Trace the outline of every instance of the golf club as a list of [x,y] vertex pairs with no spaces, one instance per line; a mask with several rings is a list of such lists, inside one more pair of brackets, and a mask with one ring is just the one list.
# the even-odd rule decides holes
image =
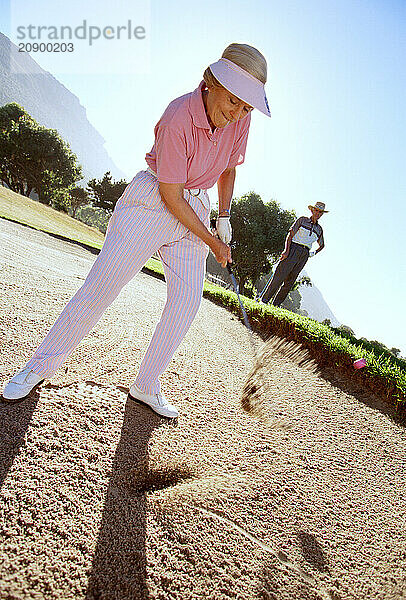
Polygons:
[[[250,340],[254,355],[254,364],[244,384],[241,397],[241,406],[247,412],[262,419],[269,421],[269,408],[266,398],[271,396],[271,391],[269,377],[272,361],[275,354],[281,355],[286,359],[290,360],[312,372],[317,371],[317,366],[306,348],[299,343],[287,340],[276,335],[270,336],[259,352],[258,350],[253,330],[249,322],[248,316],[241,299],[239,291],[239,287],[231,266],[228,262],[226,267],[230,275],[233,287],[237,296],[245,324],[250,334]],[[285,429],[290,427],[284,421],[271,419],[274,427]]]
[[[271,335],[259,351],[252,327],[250,323],[240,295],[239,286],[230,263],[227,263],[226,267],[231,279],[232,285],[237,296],[245,325],[249,332],[249,336],[254,356],[254,363],[243,387],[241,398],[241,406],[247,413],[269,422],[269,407],[266,399],[272,395],[269,378],[273,357],[278,354],[315,373],[317,366],[306,348],[300,343],[287,340],[277,335]],[[288,427],[283,420],[271,418],[272,426],[284,429]],[[215,219],[211,219],[211,228],[214,235],[216,228]]]
[[230,264],[228,262],[226,267],[230,275],[234,290],[237,296],[243,317],[244,322],[250,334],[250,338],[251,344],[254,352],[255,358],[257,355],[257,349],[252,328],[249,322],[248,317],[240,296],[239,291],[239,286],[236,279]]

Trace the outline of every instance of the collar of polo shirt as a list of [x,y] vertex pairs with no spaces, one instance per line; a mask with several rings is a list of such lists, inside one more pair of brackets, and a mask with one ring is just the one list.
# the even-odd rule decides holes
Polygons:
[[202,128],[207,129],[211,131],[211,129],[205,109],[203,100],[202,93],[206,85],[204,80],[202,80],[199,85],[192,93],[189,104],[193,122],[195,126]]

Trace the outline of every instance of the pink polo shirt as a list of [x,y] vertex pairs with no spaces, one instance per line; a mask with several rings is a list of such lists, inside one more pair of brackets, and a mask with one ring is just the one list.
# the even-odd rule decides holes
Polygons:
[[203,79],[198,87],[192,92],[184,95],[172,101],[166,109],[154,129],[155,142],[150,152],[146,154],[145,159],[149,166],[158,175],[158,180],[167,183],[184,183],[187,190],[196,188],[209,189],[215,184],[225,169],[234,167],[244,162],[247,141],[251,118],[250,112],[240,121],[229,123],[223,128],[218,128],[212,133],[204,107],[202,92],[206,85]]

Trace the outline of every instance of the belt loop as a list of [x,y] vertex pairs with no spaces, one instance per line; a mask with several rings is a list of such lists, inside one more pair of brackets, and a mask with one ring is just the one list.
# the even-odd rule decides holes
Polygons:
[[157,178],[157,174],[148,166],[146,170],[148,172],[154,176],[156,178]]

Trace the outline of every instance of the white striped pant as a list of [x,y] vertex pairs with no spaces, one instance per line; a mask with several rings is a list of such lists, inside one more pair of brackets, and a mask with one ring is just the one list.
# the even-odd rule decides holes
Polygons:
[[[51,377],[84,337],[95,325],[123,287],[137,274],[151,256],[157,251],[163,264],[167,285],[167,297],[165,306],[139,370],[135,383],[144,392],[154,394],[160,391],[159,376],[163,373],[190,326],[199,308],[201,302],[208,246],[175,218],[168,210],[162,201],[159,191],[158,181],[149,171],[140,171],[126,188],[118,201],[108,226],[103,246],[87,276],[85,282],[68,303],[26,366],[32,368],[35,373]],[[209,228],[209,202],[206,189],[195,196],[185,189],[184,196],[201,220]]]

